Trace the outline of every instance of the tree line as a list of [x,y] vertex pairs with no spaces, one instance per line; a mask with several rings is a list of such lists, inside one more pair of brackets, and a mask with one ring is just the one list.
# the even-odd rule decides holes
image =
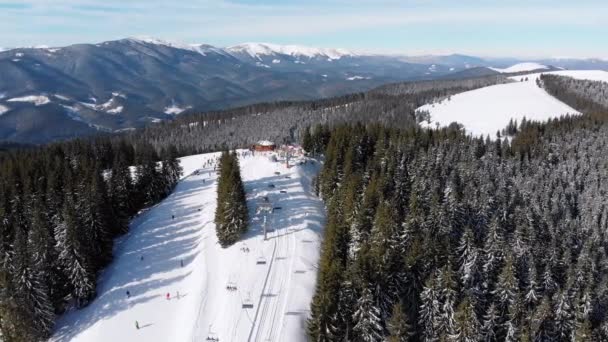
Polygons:
[[215,214],[216,233],[219,241],[222,247],[227,247],[235,243],[243,233],[247,232],[248,224],[248,210],[246,200],[246,196],[240,172],[240,167],[237,153],[225,151],[221,155],[219,162],[219,173],[217,193],[217,206]]
[[352,124],[339,126],[320,134],[310,133],[308,146],[324,146],[325,165],[316,182],[317,191],[327,205],[327,221],[321,255],[316,292],[313,299],[308,329],[312,341],[599,341],[608,339],[608,233],[608,206],[604,198],[608,188],[608,144],[608,113],[554,119],[544,124],[524,120],[512,142],[469,137],[458,126],[436,130],[389,128],[374,124]]
[[6,152],[0,155],[0,328],[3,341],[37,341],[48,337],[52,330],[56,317],[69,309],[85,307],[96,295],[97,274],[112,260],[113,239],[128,231],[130,219],[143,208],[153,205],[170,193],[181,176],[181,168],[176,158],[178,152],[173,146],[164,150],[164,154],[161,158],[151,145],[135,146],[125,140],[98,139],[91,141],[80,140],[21,151]]

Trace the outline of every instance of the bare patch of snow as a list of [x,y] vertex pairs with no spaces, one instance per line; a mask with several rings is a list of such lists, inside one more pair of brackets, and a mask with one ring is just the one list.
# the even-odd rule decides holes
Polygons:
[[191,106],[190,106],[183,108],[179,107],[174,102],[171,106],[165,107],[164,113],[170,115],[177,115],[185,111],[186,110],[191,108]]
[[0,116],[4,114],[10,110],[10,108],[5,106],[1,104],[0,105]]
[[109,114],[118,114],[122,112],[124,107],[122,106],[117,106],[116,108],[110,109],[106,111]]
[[29,95],[31,96],[26,96],[22,97],[14,98],[7,100],[7,102],[27,102],[35,104],[37,106],[48,104],[50,101],[48,97],[43,95]]
[[66,113],[72,120],[81,122],[85,122],[82,118],[78,112],[78,109],[72,106],[65,105],[61,105],[66,109]]
[[357,76],[354,76],[346,78],[346,79],[350,81],[359,80],[367,80],[371,79],[371,77],[367,77],[361,76],[355,75]]
[[67,101],[71,101],[71,99],[63,95],[55,94],[53,96],[61,100]]
[[540,64],[538,63],[529,62],[525,63],[519,63],[507,68],[502,69],[500,68],[489,68],[491,69],[498,72],[503,73],[512,73],[529,71],[545,69],[549,69],[550,68],[545,65]]

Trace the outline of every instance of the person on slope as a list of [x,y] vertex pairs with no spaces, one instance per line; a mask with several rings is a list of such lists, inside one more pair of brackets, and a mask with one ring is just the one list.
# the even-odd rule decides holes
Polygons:
[[128,290],[127,289],[126,294],[127,298],[130,298],[130,291]]
[[138,321],[136,319],[135,324],[135,326],[138,331],[140,328]]
[[170,295],[169,291],[166,295],[166,299],[169,300],[170,300]]

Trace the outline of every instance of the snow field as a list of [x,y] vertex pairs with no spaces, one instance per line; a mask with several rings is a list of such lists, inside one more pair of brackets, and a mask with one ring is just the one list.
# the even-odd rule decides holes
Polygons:
[[[83,309],[69,312],[59,320],[52,341],[204,341],[210,337],[217,337],[222,341],[306,341],[305,324],[315,287],[316,273],[324,214],[322,202],[310,193],[310,181],[320,165],[309,164],[286,168],[284,164],[271,162],[267,154],[241,157],[241,168],[250,210],[250,230],[238,243],[224,250],[218,244],[213,221],[216,205],[216,174],[213,163],[220,154],[212,153],[181,158],[184,176],[171,195],[133,220],[128,234],[117,240],[114,260],[99,278],[96,299]],[[264,196],[268,196],[273,205],[283,207],[268,216],[269,238],[264,242],[262,232],[262,216],[256,213],[256,203]],[[266,264],[256,264],[260,256],[266,260]],[[243,309],[243,302],[251,303],[252,308]],[[234,285],[234,292],[227,289],[229,284]]]
[[[453,122],[461,123],[467,132],[475,136],[488,135],[495,137],[497,131],[504,129],[512,118],[520,122],[524,117],[529,120],[544,121],[567,114],[579,114],[576,110],[555,98],[537,86],[536,81],[540,73],[509,77],[516,82],[506,84],[494,85],[458,94],[439,103],[427,104],[419,108],[418,111],[428,111],[430,115],[430,122],[426,121],[420,125],[428,127],[446,126]],[[608,81],[608,73],[603,71],[556,71],[546,73],[573,77],[578,79],[601,80]]]
[[[597,81],[608,82],[608,72],[601,70],[562,70],[558,71],[554,71],[543,73],[544,74],[552,74],[561,76],[565,76],[583,80]],[[527,77],[530,79],[537,79],[542,73],[534,73],[529,75],[517,76],[513,76],[509,78],[518,81],[523,77]]]
[[501,73],[513,73],[520,72],[537,70],[542,69],[548,69],[547,65],[543,65],[538,63],[531,62],[527,62],[525,63],[519,63],[503,69],[490,67],[491,68],[488,68]]

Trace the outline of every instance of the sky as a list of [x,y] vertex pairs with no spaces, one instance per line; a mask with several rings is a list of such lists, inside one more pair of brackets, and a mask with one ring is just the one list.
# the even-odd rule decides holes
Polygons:
[[230,46],[245,42],[260,42],[341,48],[362,52],[416,55],[460,53],[488,57],[567,57],[608,58],[608,1],[603,0],[338,0],[74,0],[0,0],[0,48],[44,45],[61,46],[78,43],[93,43],[130,37],[148,36],[179,43],[205,43],[217,46]]

